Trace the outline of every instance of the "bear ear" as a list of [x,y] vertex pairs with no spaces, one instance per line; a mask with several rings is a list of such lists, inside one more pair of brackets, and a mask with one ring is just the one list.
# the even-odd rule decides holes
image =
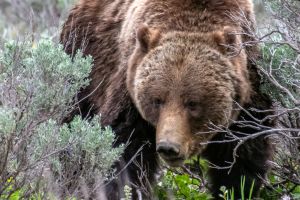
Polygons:
[[226,25],[222,31],[216,31],[213,36],[219,48],[223,54],[231,55],[239,52],[241,47],[238,46],[242,43],[241,42],[240,35],[231,27],[227,26]]
[[146,53],[150,50],[157,45],[161,36],[160,33],[160,31],[156,29],[152,29],[147,26],[149,25],[143,24],[137,29],[137,34],[136,32],[137,38],[137,44],[138,44],[141,51],[145,53]]

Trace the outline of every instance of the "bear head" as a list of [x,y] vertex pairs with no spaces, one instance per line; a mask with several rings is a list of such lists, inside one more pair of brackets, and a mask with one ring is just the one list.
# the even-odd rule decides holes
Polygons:
[[221,127],[228,127],[232,121],[237,118],[239,111],[236,104],[243,104],[249,100],[250,84],[248,79],[246,55],[244,50],[235,51],[241,44],[240,36],[233,34],[230,27],[226,27],[221,30],[205,33],[168,32],[164,33],[158,29],[150,28],[146,25],[142,25],[137,29],[136,38],[136,47],[130,58],[127,71],[127,88],[134,103],[142,117],[156,128],[156,149],[160,156],[171,166],[180,166],[184,160],[194,155],[199,155]]

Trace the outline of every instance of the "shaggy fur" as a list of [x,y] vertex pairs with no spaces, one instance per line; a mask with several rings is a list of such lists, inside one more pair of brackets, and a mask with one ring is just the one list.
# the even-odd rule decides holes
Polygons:
[[[156,150],[160,144],[169,144],[176,146],[175,151],[161,153],[161,157],[171,166],[178,166],[187,158],[194,155],[202,155],[214,164],[223,167],[233,160],[233,152],[236,142],[228,142],[221,144],[207,144],[213,141],[226,140],[225,134],[212,131],[209,127],[210,123],[227,127],[236,132],[252,134],[258,131],[250,127],[241,127],[231,122],[235,120],[242,119],[254,120],[236,107],[236,103],[249,110],[253,116],[262,119],[267,113],[253,113],[248,108],[269,109],[272,103],[258,91],[259,79],[255,66],[251,65],[251,60],[256,54],[255,47],[244,49],[237,52],[242,43],[250,40],[249,36],[232,33],[237,32],[251,33],[255,24],[251,0],[164,0],[81,0],[72,10],[64,25],[61,38],[67,53],[72,54],[79,48],[83,49],[85,55],[92,55],[94,59],[94,67],[90,75],[91,85],[80,92],[78,99],[83,99],[80,104],[80,113],[85,117],[101,114],[102,124],[112,126],[117,136],[116,145],[130,141],[120,162],[115,165],[121,172],[118,180],[111,182],[107,187],[108,199],[118,199],[122,197],[124,183],[138,188],[144,196],[149,195],[147,189],[153,181],[158,165]],[[271,157],[272,147],[264,136],[248,141],[239,148],[237,161],[229,174],[227,169],[209,169],[212,193],[217,198],[220,186],[224,185],[229,188],[234,187],[236,197],[239,197],[240,176],[246,175],[246,187],[251,185],[252,179],[256,181],[254,193],[256,194],[261,184],[259,176],[265,176],[268,168],[267,161]],[[243,20],[233,20],[232,16],[239,16],[243,12]],[[270,125],[271,122],[265,121],[263,125]]]

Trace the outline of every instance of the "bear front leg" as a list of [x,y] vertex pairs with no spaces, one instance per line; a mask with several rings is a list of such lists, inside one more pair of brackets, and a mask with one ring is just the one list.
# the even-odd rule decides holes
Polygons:
[[134,150],[137,154],[131,154],[125,152],[120,161],[114,166],[117,170],[116,173],[118,176],[114,179],[106,184],[105,191],[106,189],[106,196],[107,200],[117,200],[125,198],[125,186],[130,187],[131,191],[132,198],[130,199],[136,200],[141,198],[146,199],[150,199],[151,195],[151,185],[154,180],[154,175],[156,171],[156,155],[153,153],[149,153],[149,151],[152,147],[148,143],[143,146],[138,146],[145,149],[138,149],[128,148],[124,151],[130,150]]
[[124,116],[120,115],[120,117],[111,125],[116,135],[116,146],[124,144],[126,148],[120,160],[115,165],[117,178],[106,184],[106,196],[108,200],[118,200],[125,197],[124,188],[125,185],[129,186],[132,190],[132,200],[141,198],[146,199],[151,199],[151,185],[155,180],[155,175],[157,168],[157,157],[155,143],[155,129],[150,124],[145,121],[136,113],[134,109],[129,110],[131,111],[124,111]]
[[[229,167],[233,161],[233,151],[237,144],[236,142],[216,144],[209,144],[206,150],[203,154],[206,159],[215,167],[210,168],[208,173],[211,185],[211,191],[215,199],[224,199],[219,196],[223,194],[220,189],[222,185],[229,189],[234,189],[234,199],[240,199],[243,193],[245,199],[248,199],[252,183],[254,182],[252,197],[256,197],[262,184],[262,178],[265,178],[268,168],[268,161],[271,157],[273,148],[269,140],[266,136],[260,136],[258,137],[247,141],[242,145],[238,149],[235,163],[230,169],[225,167]],[[224,137],[220,134],[213,139],[216,141],[224,141]],[[245,185],[243,191],[241,191],[242,177],[245,177]]]

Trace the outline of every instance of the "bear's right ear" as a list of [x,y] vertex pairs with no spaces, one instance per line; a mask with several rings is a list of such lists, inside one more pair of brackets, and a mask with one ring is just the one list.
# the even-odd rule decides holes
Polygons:
[[222,53],[230,55],[233,55],[238,54],[241,49],[241,36],[232,28],[228,26],[225,26],[222,31],[218,31],[214,32],[213,37],[214,40],[217,44]]
[[157,45],[161,37],[160,31],[156,29],[152,29],[147,26],[146,24],[142,24],[137,30],[137,34],[136,32],[137,38],[137,44],[142,52],[146,53]]

